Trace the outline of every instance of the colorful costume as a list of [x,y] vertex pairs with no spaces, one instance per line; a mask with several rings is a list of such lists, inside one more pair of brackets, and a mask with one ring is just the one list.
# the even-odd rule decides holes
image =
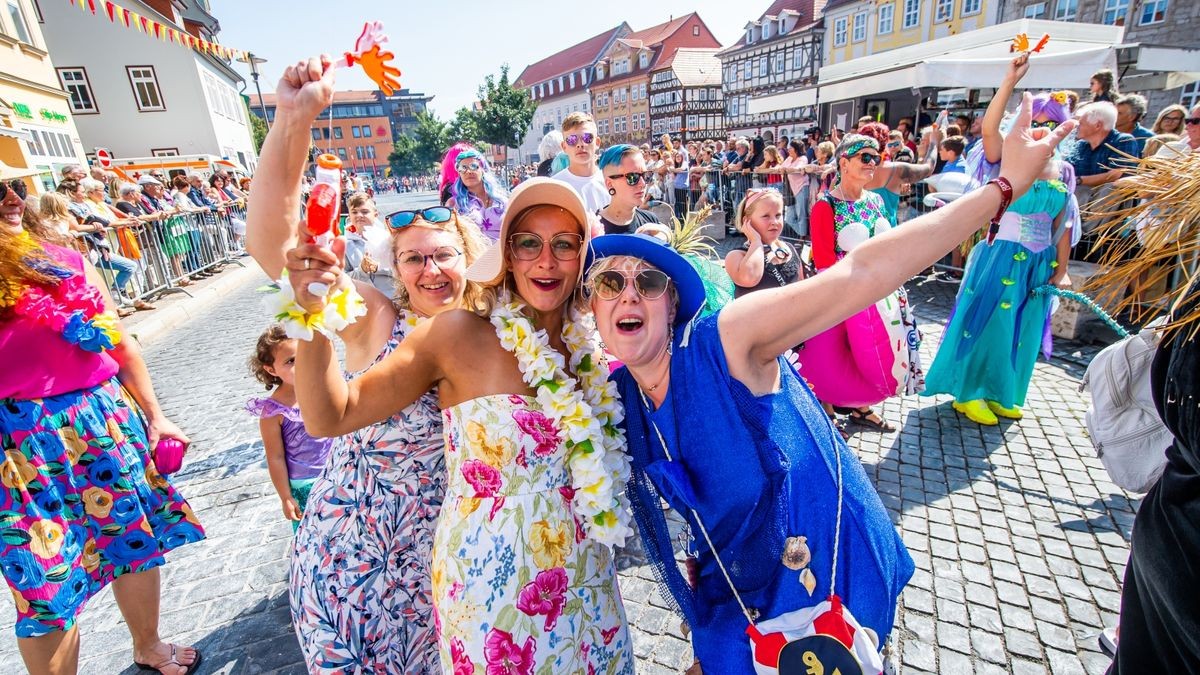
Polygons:
[[[448,484],[445,504],[434,541],[433,590],[443,667],[446,672],[549,673],[634,673],[635,662],[610,550],[587,533],[578,507],[572,463],[582,449],[568,450],[568,441],[578,442],[577,431],[558,426],[540,402],[545,396],[540,390],[538,398],[501,393],[470,399],[444,410]],[[507,333],[498,325],[501,342],[514,351],[523,368],[530,335]],[[600,363],[585,364],[573,358],[575,374],[584,382],[583,368],[604,368]],[[535,342],[545,338],[544,331],[536,331]]]
[[[625,368],[614,373],[625,409],[625,425],[634,471],[629,491],[645,549],[666,596],[671,598],[692,629],[694,650],[705,673],[754,674],[746,633],[747,622],[689,510],[694,508],[700,515],[742,599],[765,619],[825,601],[833,555],[837,485],[834,443],[844,444],[810,391],[782,358],[777,359],[781,373],[779,391],[756,397],[730,375],[718,328],[719,314],[696,320],[688,330],[676,330],[667,397],[657,410],[648,411],[636,381]],[[856,618],[883,639],[892,631],[896,601],[915,567],[859,461],[844,445],[840,454],[845,506],[840,539],[836,590]],[[681,576],[659,498],[686,517],[698,552],[699,577],[694,591]],[[780,558],[788,537],[805,537],[810,559],[804,567],[816,580],[814,592],[807,591],[802,570],[786,567]],[[667,461],[650,420],[654,420],[675,461]]]
[[[271,398],[251,398],[246,405],[247,411],[259,418],[281,417],[281,433],[284,447],[290,493],[303,513],[313,485],[324,467],[334,440],[326,438],[315,438],[307,433],[299,408],[286,406]],[[293,522],[293,529],[298,528],[299,522]]]
[[48,244],[43,246],[52,263],[46,268],[61,281],[53,288],[28,287],[15,306],[6,302],[0,330],[0,446],[5,454],[0,470],[0,568],[13,593],[18,615],[15,627],[17,637],[32,637],[72,628],[87,601],[120,575],[148,570],[164,564],[164,553],[205,536],[189,505],[154,467],[140,410],[117,379],[118,365],[106,352],[120,337],[111,335],[99,292],[87,282],[80,253]]
[[[924,377],[920,362],[919,349],[921,338],[909,305],[906,291],[902,287],[873,305],[824,332],[809,339],[797,353],[803,377],[821,401],[836,406],[858,407],[874,405],[892,396],[919,393],[924,387]],[[884,210],[883,200],[874,192],[864,191],[859,201],[851,202],[833,197],[828,191],[814,207],[811,218],[814,263],[818,270],[823,270],[842,258],[856,246],[891,227]]]
[[[436,396],[432,391],[387,420],[352,433],[336,441],[324,470],[315,482],[293,547],[289,577],[292,618],[310,671],[363,671],[387,673],[432,673],[440,670],[430,585],[430,568],[434,533],[445,490],[442,424]],[[420,320],[415,314],[402,312],[375,364],[391,353]],[[367,369],[346,376],[358,377]]]
[[1069,164],[1064,162],[1064,180],[1037,180],[1028,192],[1012,203],[1001,220],[999,232],[992,246],[981,243],[972,248],[954,309],[926,381],[925,395],[945,393],[962,402],[978,400],[993,401],[1005,409],[1023,405],[1039,350],[1049,355],[1049,327],[1051,295],[1032,295],[1032,290],[1047,283],[1056,269],[1056,229],[1069,228],[1076,239],[1079,231],[1078,210],[1070,204],[1074,199],[1069,182],[1073,182]]

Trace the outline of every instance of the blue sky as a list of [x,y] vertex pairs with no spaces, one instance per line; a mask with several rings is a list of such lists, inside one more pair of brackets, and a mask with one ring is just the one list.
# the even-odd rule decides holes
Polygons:
[[[485,76],[508,62],[513,79],[529,64],[626,21],[637,31],[696,10],[723,46],[740,37],[743,26],[767,9],[771,0],[745,3],[727,0],[673,0],[578,2],[549,2],[545,0],[406,0],[387,2],[356,0],[327,1],[303,0],[210,0],[212,11],[221,23],[220,42],[230,47],[251,51],[269,61],[260,67],[260,83],[264,92],[272,91],[286,65],[322,51],[337,55],[350,48],[366,20],[383,21],[405,87],[436,96],[431,105],[438,116],[448,120],[456,109],[472,101]],[[339,70],[338,89],[361,89],[373,86],[361,71]],[[248,93],[254,92],[246,65],[234,64],[247,77]]]

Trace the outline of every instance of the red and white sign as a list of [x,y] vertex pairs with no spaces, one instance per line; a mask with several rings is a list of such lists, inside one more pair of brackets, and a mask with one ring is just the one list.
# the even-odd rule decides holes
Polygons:
[[95,150],[95,159],[98,166],[104,169],[110,169],[112,166],[112,162],[113,158],[110,151],[105,148],[97,147]]

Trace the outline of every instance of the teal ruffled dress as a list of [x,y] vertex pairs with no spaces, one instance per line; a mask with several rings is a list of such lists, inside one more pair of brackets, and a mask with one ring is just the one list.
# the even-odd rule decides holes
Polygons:
[[1038,180],[1028,192],[1013,203],[1002,218],[1000,230],[992,246],[982,242],[972,249],[955,307],[936,356],[926,376],[924,395],[951,394],[960,402],[982,399],[998,403],[1005,408],[1023,406],[1037,356],[1043,345],[1051,307],[1050,295],[1033,296],[1031,290],[1048,282],[1056,268],[1055,219],[1068,205],[1070,193],[1062,180]]

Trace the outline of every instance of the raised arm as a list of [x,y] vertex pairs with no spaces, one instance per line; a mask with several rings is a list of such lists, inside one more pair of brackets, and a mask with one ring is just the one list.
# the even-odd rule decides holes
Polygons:
[[311,125],[318,115],[333,102],[334,70],[327,55],[288,66],[276,88],[276,117],[261,149],[253,192],[248,204],[246,248],[270,278],[277,279],[285,265],[285,253],[296,245],[301,202],[301,181],[311,141]]
[[753,288],[759,284],[765,271],[765,260],[762,253],[763,245],[761,236],[752,226],[739,224],[739,228],[747,236],[748,250],[734,249],[729,252],[724,261],[726,270],[731,279],[736,285],[746,288]]
[[[812,278],[777,289],[764,290],[744,296],[726,306],[720,317],[720,331],[733,374],[759,372],[786,350],[831,327],[888,294],[979,229],[996,213],[1002,200],[999,188],[987,185],[934,212],[918,218],[855,247],[846,258]],[[1044,168],[1054,148],[1075,126],[1071,120],[1037,141],[1029,131],[1031,100],[1027,94],[1022,101],[1020,116],[1005,141],[1001,173],[1013,186],[1015,199],[1026,191]]]
[[984,117],[981,123],[981,133],[984,154],[987,161],[994,164],[1000,162],[1003,139],[998,129],[1005,113],[1005,107],[1016,86],[1028,70],[1029,66],[1029,54],[1025,53],[1013,59],[1005,76],[986,109]]
[[894,179],[899,186],[908,183],[916,183],[933,174],[935,169],[938,156],[938,147],[941,137],[941,132],[936,127],[932,127],[928,133],[929,139],[926,155],[919,164],[889,161],[883,163],[870,182],[866,186],[867,190],[887,187],[892,184]]

